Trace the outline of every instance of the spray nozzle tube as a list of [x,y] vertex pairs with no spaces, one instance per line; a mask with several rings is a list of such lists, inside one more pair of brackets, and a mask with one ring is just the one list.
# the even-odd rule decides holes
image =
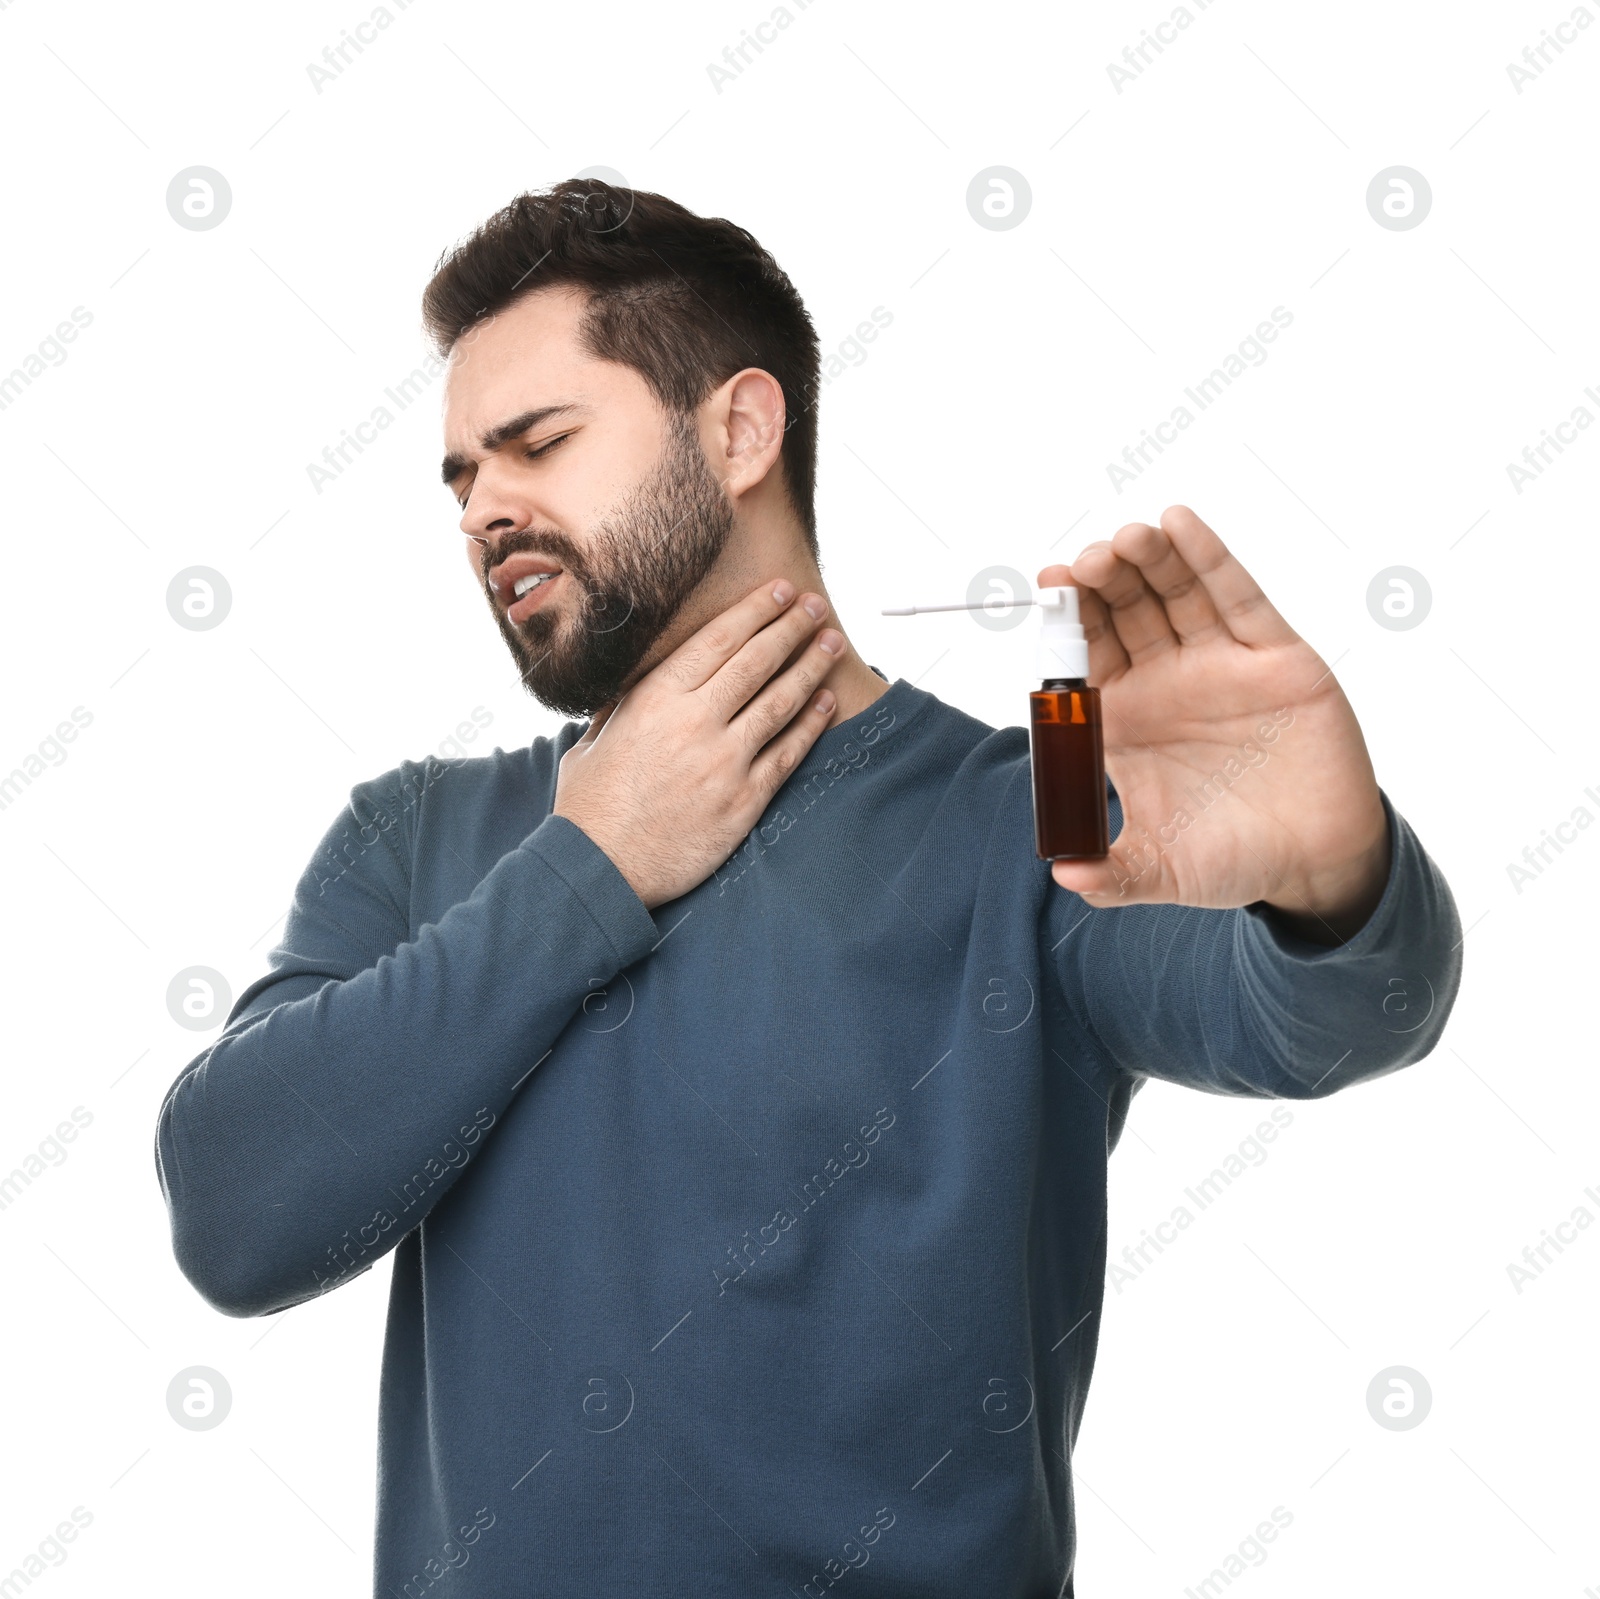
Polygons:
[[1036,596],[1009,600],[997,598],[985,602],[910,606],[883,609],[883,615],[912,615],[938,611],[986,610],[992,605],[1007,607],[1037,605],[1042,609],[1036,655],[1036,676],[1042,681],[1057,679],[1087,679],[1089,671],[1088,648],[1080,619],[1078,590],[1073,585],[1042,588]]
[[986,611],[996,607],[1010,607],[1014,605],[1041,605],[1047,610],[1058,610],[1069,607],[1075,622],[1078,609],[1078,591],[1068,583],[1054,589],[1040,589],[1037,595],[1029,595],[1026,600],[1007,600],[991,594],[988,600],[964,600],[956,605],[884,605],[881,616],[922,616],[924,611]]
[[[1057,608],[1065,603],[1061,596],[1069,589],[1063,588],[1046,588],[1036,597],[1005,599],[996,597],[980,602],[967,602],[948,604],[916,605],[885,608],[880,613],[887,616],[906,616],[934,612],[946,612],[962,610],[988,610],[995,607],[1018,607],[1036,604],[1048,608]],[[1075,595],[1072,604],[1076,605],[1075,590],[1070,590]]]

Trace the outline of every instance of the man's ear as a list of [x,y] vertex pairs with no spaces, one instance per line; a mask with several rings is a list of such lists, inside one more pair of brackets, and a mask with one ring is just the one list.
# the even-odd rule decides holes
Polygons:
[[746,368],[730,377],[707,402],[715,449],[710,459],[731,498],[737,499],[765,480],[779,460],[786,425],[786,408],[781,384],[768,372],[759,368]]

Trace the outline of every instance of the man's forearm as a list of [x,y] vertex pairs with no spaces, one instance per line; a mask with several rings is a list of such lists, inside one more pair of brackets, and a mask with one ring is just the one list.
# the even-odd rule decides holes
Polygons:
[[[156,1151],[179,1267],[208,1301],[230,1315],[260,1315],[286,1308],[357,1275],[411,1231],[453,1183],[468,1155],[591,992],[654,945],[655,924],[609,863],[572,823],[552,815],[498,862],[468,897],[366,968],[332,981],[305,969],[263,989],[174,1085],[160,1113]],[[377,896],[350,873],[333,914],[355,923]],[[339,967],[315,948],[315,930],[307,927],[297,965]],[[297,996],[274,999],[275,985]]]

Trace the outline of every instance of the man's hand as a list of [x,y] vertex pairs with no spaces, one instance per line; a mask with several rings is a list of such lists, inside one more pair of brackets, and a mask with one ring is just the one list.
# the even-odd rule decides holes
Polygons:
[[1216,534],[1185,506],[1164,511],[1159,527],[1134,522],[1085,549],[1071,566],[1049,565],[1039,573],[1039,586],[1077,585],[1090,656],[1090,683],[1101,691],[1106,768],[1122,804],[1124,825],[1105,862],[1054,862],[1054,880],[1095,906],[1166,902],[1226,909],[1265,900],[1292,933],[1330,945],[1354,935],[1370,916],[1386,885],[1390,843],[1374,771],[1352,708],[1325,662],[1287,623]]
[[[607,854],[649,909],[680,896],[701,883],[737,846],[827,725],[836,700],[830,691],[811,693],[839,659],[820,650],[823,638],[843,639],[807,613],[804,601],[826,603],[812,593],[795,602],[794,584],[766,582],[699,630],[649,671],[591,726],[561,759],[553,814],[567,817]],[[804,650],[787,670],[772,676],[803,644]]]

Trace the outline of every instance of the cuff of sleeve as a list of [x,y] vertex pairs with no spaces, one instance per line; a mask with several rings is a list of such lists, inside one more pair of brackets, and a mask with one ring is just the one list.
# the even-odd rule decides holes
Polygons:
[[1270,913],[1271,909],[1263,900],[1244,906],[1246,936],[1265,946],[1276,959],[1297,964],[1312,965],[1365,954],[1370,947],[1382,946],[1399,912],[1402,897],[1406,848],[1419,848],[1405,830],[1406,826],[1380,785],[1379,794],[1387,818],[1390,849],[1384,892],[1367,920],[1352,937],[1337,945],[1321,945],[1289,932]]
[[518,847],[537,855],[564,882],[587,911],[617,956],[619,969],[626,968],[652,950],[661,936],[651,913],[609,856],[577,825],[564,816],[548,815]]

